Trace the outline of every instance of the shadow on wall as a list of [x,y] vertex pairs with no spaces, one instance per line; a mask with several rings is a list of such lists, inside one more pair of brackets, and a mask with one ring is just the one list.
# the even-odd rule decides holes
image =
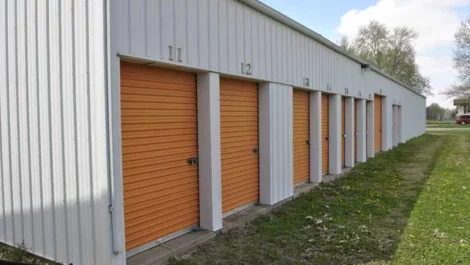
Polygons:
[[[83,265],[97,265],[118,264],[112,261],[111,222],[107,206],[109,200],[107,196],[92,199],[94,201],[103,202],[101,206],[106,205],[105,209],[89,201],[69,202],[65,208],[63,203],[56,203],[54,208],[45,205],[38,209],[22,209],[22,211],[15,211],[14,215],[7,213],[0,222],[2,231],[0,241],[10,246],[24,246],[24,251],[18,249],[18,253],[27,251],[39,256],[64,264]],[[29,261],[26,255],[23,259],[16,259],[20,262]],[[2,249],[0,245],[0,258],[2,255]],[[38,263],[42,264],[53,264],[51,263]]]

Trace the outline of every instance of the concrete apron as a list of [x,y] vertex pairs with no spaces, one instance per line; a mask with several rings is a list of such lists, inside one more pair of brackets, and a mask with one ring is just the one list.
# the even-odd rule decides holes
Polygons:
[[[127,259],[127,265],[162,265],[167,264],[169,259],[182,253],[187,252],[215,237],[219,233],[226,233],[230,230],[238,227],[242,227],[258,217],[268,213],[274,209],[298,197],[315,189],[320,184],[316,183],[305,183],[294,188],[294,195],[272,206],[262,205],[255,205],[227,217],[223,219],[223,228],[217,232],[212,232],[203,230],[195,231],[185,234],[158,246],[131,257]],[[351,171],[351,168],[344,168],[340,175],[327,175],[323,176],[322,183],[329,183],[345,175]]]

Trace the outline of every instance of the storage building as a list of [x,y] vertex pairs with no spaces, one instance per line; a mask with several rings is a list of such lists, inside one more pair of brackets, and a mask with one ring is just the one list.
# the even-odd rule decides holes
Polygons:
[[0,241],[12,245],[22,244],[31,252],[66,264],[83,265],[124,265],[127,258],[195,229],[214,231],[222,229],[223,218],[258,203],[272,205],[291,197],[295,186],[310,182],[320,182],[325,174],[336,174],[425,132],[425,98],[366,62],[350,54],[316,33],[258,1],[247,0],[2,0],[0,7]]

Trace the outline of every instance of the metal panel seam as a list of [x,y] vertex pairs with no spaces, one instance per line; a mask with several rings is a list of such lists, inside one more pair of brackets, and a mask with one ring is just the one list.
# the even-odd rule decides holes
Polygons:
[[[319,34],[297,22],[265,4],[260,1],[244,0],[237,0],[249,6],[270,17],[287,26],[308,36],[324,45],[330,49],[337,52],[342,55],[343,55],[360,64],[371,64],[366,61],[361,59],[355,55],[351,54],[345,50]],[[396,83],[402,86],[421,97],[426,98],[426,97],[413,90],[409,87],[400,81],[383,72],[375,66],[371,65],[372,70]]]
[[[0,227],[3,231],[3,240],[7,240],[6,220],[5,205],[5,190],[4,179],[6,174],[4,174],[3,157],[3,124],[2,109],[0,106],[0,174],[1,196],[2,198],[1,203],[2,210],[1,208],[2,217],[1,219],[2,227]],[[8,64],[7,56],[8,54],[7,49],[5,49],[5,59],[6,65]],[[7,33],[6,27],[8,26],[5,23],[4,28],[0,28],[1,31]],[[0,72],[0,77],[7,72],[7,66],[4,66],[5,68],[5,72]],[[6,14],[7,11],[5,7],[4,11],[5,18],[7,17]],[[6,48],[6,38],[4,38],[5,44]],[[3,94],[0,89],[0,95]],[[0,51],[1,54],[4,51]],[[7,78],[5,77],[4,81]],[[6,6],[6,0],[5,3]],[[6,18],[5,21],[6,23]],[[0,102],[1,104],[1,99]]]
[[17,133],[16,137],[17,147],[17,156],[18,162],[17,162],[19,177],[18,175],[19,188],[18,186],[19,192],[20,201],[21,225],[21,231],[22,239],[24,242],[25,234],[24,224],[23,197],[23,193],[22,186],[23,188],[22,170],[22,166],[20,138],[20,119],[19,114],[20,116],[19,99],[19,76],[18,72],[19,70],[18,63],[19,65],[18,42],[19,35],[18,32],[18,21],[19,17],[18,12],[18,1],[15,1],[15,21],[14,19],[15,27],[15,71],[15,81],[16,87],[15,91],[16,111],[16,127]]

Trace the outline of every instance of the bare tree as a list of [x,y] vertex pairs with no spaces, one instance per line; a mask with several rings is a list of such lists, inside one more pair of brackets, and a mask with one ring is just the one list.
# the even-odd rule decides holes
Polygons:
[[386,73],[398,79],[419,93],[427,94],[431,94],[431,89],[429,79],[421,75],[419,68],[415,60],[416,54],[413,45],[414,41],[418,38],[418,34],[412,29],[405,27],[399,27],[395,28],[391,31],[386,28],[386,26],[376,21],[371,21],[369,24],[360,28],[358,35],[354,41],[349,41],[348,37],[343,37],[341,41],[340,46],[344,48],[348,51],[357,55],[363,59],[368,61]]
[[452,86],[445,90],[444,94],[450,97],[455,97],[466,98],[470,97],[470,17],[461,22],[460,28],[458,30],[455,35],[455,49],[453,50],[453,54],[454,68],[458,71],[459,75],[459,83]]
[[354,46],[351,44],[350,43],[349,38],[346,36],[342,36],[341,40],[340,41],[339,46],[341,47],[350,53],[355,54]]
[[368,25],[359,29],[359,32],[354,44],[358,55],[368,61],[372,63],[379,68],[383,69],[386,61],[385,57],[388,49],[389,41],[389,32],[385,26],[380,24],[376,21],[371,21]]

